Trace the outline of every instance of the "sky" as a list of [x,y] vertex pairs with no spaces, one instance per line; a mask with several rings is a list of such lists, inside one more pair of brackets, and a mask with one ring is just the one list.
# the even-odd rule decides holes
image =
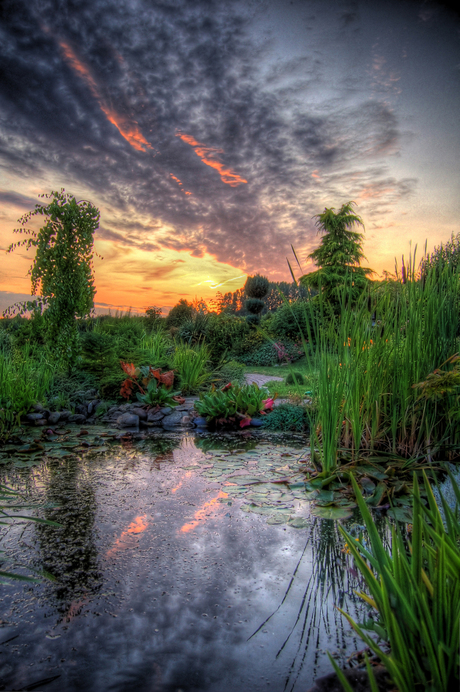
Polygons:
[[364,224],[364,263],[379,275],[418,247],[418,256],[458,233],[460,166],[460,15],[447,2],[398,0],[3,0],[0,10],[0,310],[29,295],[32,254],[22,249],[6,254],[19,218],[39,201],[38,195],[63,188],[80,200],[90,200],[101,212],[100,226],[95,235],[95,277],[97,310],[162,307],[164,314],[182,298],[211,300],[216,293],[241,289],[248,275],[259,273],[274,281],[291,280],[287,263],[294,246],[305,273],[315,268],[308,256],[320,243],[314,216],[353,199]]

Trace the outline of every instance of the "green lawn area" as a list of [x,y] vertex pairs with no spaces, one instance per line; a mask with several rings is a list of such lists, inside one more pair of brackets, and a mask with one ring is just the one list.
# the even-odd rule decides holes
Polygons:
[[278,393],[279,398],[304,397],[307,391],[314,393],[318,377],[318,372],[304,357],[298,361],[292,364],[283,364],[278,367],[274,366],[263,366],[259,367],[253,366],[245,366],[245,372],[249,374],[261,374],[270,376],[286,378],[290,372],[298,372],[305,376],[305,385],[287,384],[285,382],[275,381],[269,382],[265,385],[271,394]]

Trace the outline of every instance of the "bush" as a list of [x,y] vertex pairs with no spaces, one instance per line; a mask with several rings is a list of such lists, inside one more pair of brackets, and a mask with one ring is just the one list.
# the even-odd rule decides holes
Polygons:
[[107,400],[113,400],[118,401],[122,399],[120,392],[122,384],[125,379],[125,374],[122,372],[114,372],[102,378],[99,384],[99,392],[102,399]]
[[245,319],[237,316],[222,313],[218,315],[210,315],[207,326],[206,343],[210,350],[212,361],[218,362],[226,352],[231,356],[237,356],[246,349],[245,340],[250,331],[250,329]]
[[[265,341],[265,343],[256,350],[240,357],[239,360],[249,366],[270,366],[280,363],[279,355],[281,351],[283,354],[282,362],[292,362],[301,358],[304,354],[303,350],[296,344],[291,341],[285,340],[282,342],[278,341],[275,346],[275,343]],[[282,351],[279,350],[282,345]]]
[[307,320],[313,306],[307,306],[306,302],[302,301],[298,301],[290,304],[284,304],[274,313],[270,322],[270,327],[274,335],[283,339],[299,340],[302,333],[306,340],[309,332],[307,324]]
[[83,361],[83,368],[101,376],[107,371],[115,367],[116,363],[116,340],[112,335],[93,331],[80,333],[80,339]]
[[272,430],[289,431],[294,431],[301,432],[307,429],[308,425],[308,418],[304,407],[286,403],[287,404],[281,404],[273,409],[273,411],[265,416],[264,421],[264,427]]
[[223,364],[215,374],[215,378],[213,378],[213,382],[218,388],[227,384],[230,382],[242,385],[245,383],[245,370],[244,365],[234,360],[232,360]]
[[185,322],[190,321],[193,317],[195,311],[194,310],[192,303],[190,303],[185,299],[181,299],[170,311],[166,318],[165,322],[168,329],[172,327],[179,327]]
[[288,385],[293,384],[298,385],[302,385],[306,383],[306,382],[305,378],[303,374],[297,371],[293,371],[288,374],[285,379],[285,383]]

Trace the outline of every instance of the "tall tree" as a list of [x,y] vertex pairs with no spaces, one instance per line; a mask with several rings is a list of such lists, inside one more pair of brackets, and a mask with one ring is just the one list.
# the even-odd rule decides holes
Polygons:
[[[24,311],[37,309],[39,304],[43,307],[48,339],[59,359],[71,365],[78,349],[78,336],[76,318],[88,317],[93,308],[95,291],[92,268],[94,233],[99,224],[99,210],[87,201],[78,201],[62,189],[60,192],[52,192],[48,195],[41,195],[52,201],[45,205],[37,204],[34,210],[24,215],[20,220],[22,227],[14,232],[28,234],[29,237],[9,246],[8,252],[13,251],[16,247],[37,248],[30,272],[32,287],[31,292],[33,296],[41,296],[38,300],[24,304],[20,310]],[[38,215],[47,217],[45,225],[37,231],[24,228],[31,218]]]
[[352,229],[356,225],[364,227],[361,217],[355,214],[353,208],[355,202],[351,201],[342,205],[337,213],[334,208],[325,208],[324,212],[315,216],[319,232],[324,234],[319,247],[308,256],[320,269],[300,277],[300,283],[307,287],[321,290],[327,299],[334,303],[340,302],[342,291],[346,289],[348,299],[353,303],[368,284],[368,275],[374,272],[371,268],[360,267],[360,260],[365,259],[362,249],[363,234]]

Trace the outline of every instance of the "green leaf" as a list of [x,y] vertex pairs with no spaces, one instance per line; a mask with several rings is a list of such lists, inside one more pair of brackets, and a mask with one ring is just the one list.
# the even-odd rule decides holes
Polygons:
[[324,507],[320,507],[316,506],[318,507],[313,507],[311,511],[313,515],[320,517],[324,519],[335,520],[341,520],[346,519],[352,516],[352,511],[346,508],[333,506]]

